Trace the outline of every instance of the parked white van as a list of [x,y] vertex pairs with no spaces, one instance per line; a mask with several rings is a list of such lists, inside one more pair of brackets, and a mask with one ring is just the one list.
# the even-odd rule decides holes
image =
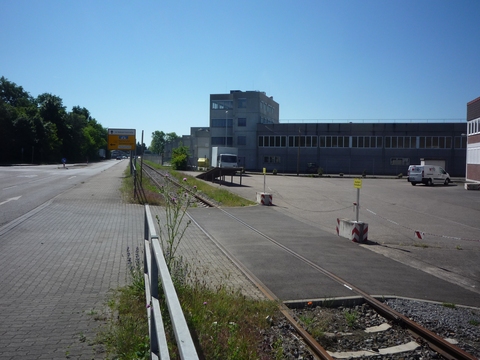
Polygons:
[[413,185],[420,183],[427,185],[440,184],[448,185],[450,181],[450,176],[442,167],[435,165],[410,165],[408,172],[408,181]]

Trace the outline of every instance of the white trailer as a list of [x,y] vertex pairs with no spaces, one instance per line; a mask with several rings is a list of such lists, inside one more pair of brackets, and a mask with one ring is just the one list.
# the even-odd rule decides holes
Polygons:
[[212,147],[212,151],[211,164],[212,167],[229,168],[238,168],[238,149],[233,147]]

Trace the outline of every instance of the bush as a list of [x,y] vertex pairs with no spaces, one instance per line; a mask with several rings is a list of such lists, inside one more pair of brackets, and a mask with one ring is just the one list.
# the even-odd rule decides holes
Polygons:
[[339,173],[339,176],[342,177],[344,176],[344,173]]
[[401,179],[403,177],[403,173],[400,173],[396,176]]
[[367,177],[366,176],[366,169],[364,169],[362,175],[363,178]]
[[273,169],[272,173],[273,175],[277,175],[277,169]]
[[323,168],[319,167],[318,170],[318,174],[319,176],[323,176],[324,172]]

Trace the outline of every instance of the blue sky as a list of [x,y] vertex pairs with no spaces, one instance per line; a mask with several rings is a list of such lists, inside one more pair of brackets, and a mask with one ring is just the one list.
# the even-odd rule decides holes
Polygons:
[[144,142],[149,145],[152,131],[175,132],[179,135],[189,134],[191,126],[208,126],[210,94],[225,93],[231,90],[263,90],[280,104],[280,121],[301,122],[306,120],[339,119],[357,120],[382,119],[466,119],[466,102],[480,96],[480,0],[392,0],[220,1],[24,0],[0,0],[0,74],[35,96],[46,92],[59,96],[68,110],[77,105],[87,108],[103,127],[137,129],[137,141],[144,129]]

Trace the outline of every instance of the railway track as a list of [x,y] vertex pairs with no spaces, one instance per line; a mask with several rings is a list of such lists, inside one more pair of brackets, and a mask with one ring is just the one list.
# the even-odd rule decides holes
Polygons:
[[[388,306],[383,302],[373,297],[359,288],[287,247],[224,209],[218,208],[224,215],[240,223],[254,233],[266,239],[296,259],[302,262],[335,282],[339,285],[347,288],[363,300],[366,305],[389,323],[389,331],[397,331],[401,332],[408,331],[409,340],[399,341],[411,344],[413,338],[419,346],[427,346],[438,354],[439,358],[450,359],[476,359],[476,357],[468,353]],[[323,359],[334,359],[339,357],[338,353],[334,353],[335,357],[331,355],[333,351],[327,351],[304,327],[298,320],[298,316],[293,315],[292,310],[282,303],[279,309],[297,332],[307,344],[316,357]],[[200,196],[196,192],[174,179],[165,172],[158,171],[149,166],[144,164],[144,172],[159,188],[167,182],[183,189],[196,198],[197,206],[208,207],[218,207],[213,202]],[[231,259],[249,279],[254,282],[268,299],[279,301],[272,293],[256,280],[249,271],[236,261]],[[314,304],[304,303],[305,308]],[[356,356],[352,354],[344,356],[352,358]],[[363,348],[368,348],[372,346],[366,344]]]
[[169,175],[167,171],[162,171],[155,169],[149,165],[143,162],[143,170],[144,174],[148,176],[151,181],[159,188],[168,184],[180,188],[191,196],[195,201],[195,206],[200,207],[217,207],[211,200],[205,198],[200,195],[192,188],[183,184],[175,179]]

